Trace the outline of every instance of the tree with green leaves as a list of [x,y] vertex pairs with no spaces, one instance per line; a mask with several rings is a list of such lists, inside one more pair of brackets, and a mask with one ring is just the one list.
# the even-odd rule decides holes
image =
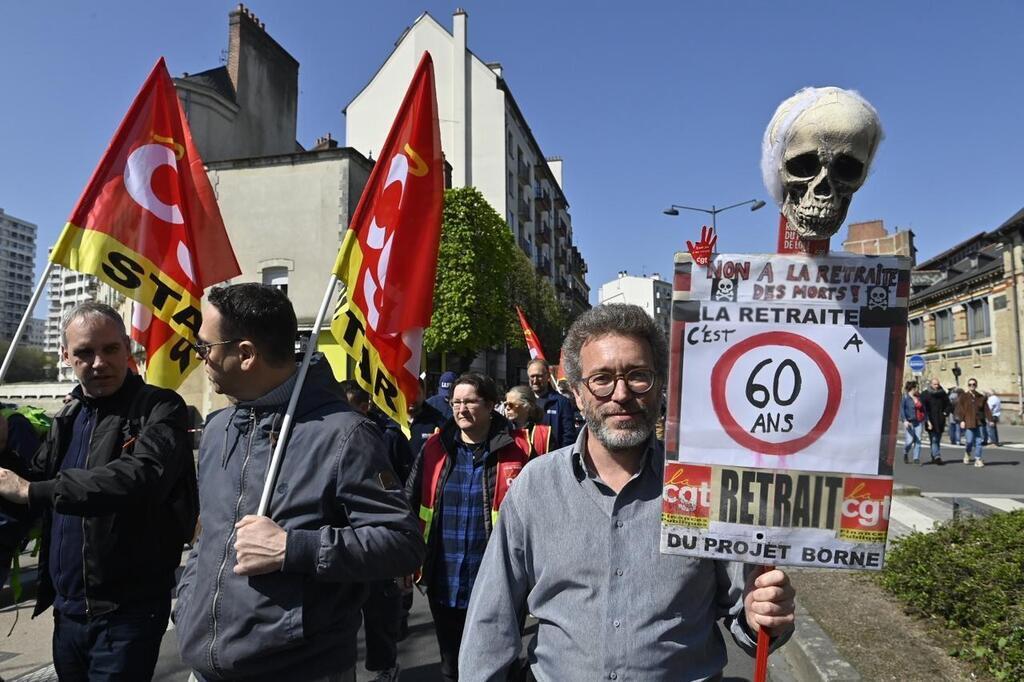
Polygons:
[[[5,383],[28,382],[39,382],[52,381],[56,379],[56,357],[46,353],[40,349],[20,344],[15,350],[15,355],[4,381]],[[10,343],[9,341],[0,341],[0,359],[6,356]]]
[[424,335],[424,347],[427,352],[452,352],[463,357],[465,364],[480,350],[501,344],[507,337],[510,308],[508,281],[517,249],[507,225],[475,187],[448,189],[445,195],[432,320]]
[[556,360],[567,322],[566,314],[550,282],[537,274],[531,261],[516,245],[508,225],[474,187],[447,189],[445,197],[432,320],[423,338],[426,352],[450,352],[461,356],[465,369],[478,351],[507,343],[516,348],[525,348],[525,342],[515,311],[516,304],[522,308],[552,362]]

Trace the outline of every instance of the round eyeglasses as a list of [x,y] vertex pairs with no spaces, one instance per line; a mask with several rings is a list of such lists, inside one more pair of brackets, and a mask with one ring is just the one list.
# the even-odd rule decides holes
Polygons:
[[619,379],[624,380],[628,389],[635,395],[644,395],[653,388],[655,381],[655,374],[651,369],[637,368],[623,374],[618,374],[607,372],[599,372],[584,378],[583,380],[588,389],[595,397],[602,398],[609,397],[614,392]]

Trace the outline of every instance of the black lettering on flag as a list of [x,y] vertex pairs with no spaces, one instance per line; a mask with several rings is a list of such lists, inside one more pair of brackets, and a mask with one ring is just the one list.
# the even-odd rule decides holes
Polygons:
[[180,336],[171,348],[169,352],[170,359],[177,362],[179,366],[179,371],[182,375],[186,372],[190,363],[190,352],[192,347],[188,340]]
[[194,335],[198,336],[202,320],[200,312],[197,308],[191,306],[180,311],[171,317],[173,321],[186,327],[193,332]]
[[378,368],[376,375],[376,380],[374,386],[374,391],[375,395],[381,396],[387,403],[392,412],[396,412],[398,408],[395,399],[398,394],[398,388],[389,379],[382,370]]
[[181,300],[182,296],[160,279],[157,273],[150,273],[149,278],[157,287],[153,297],[153,307],[156,309],[162,309],[167,302],[168,297],[172,298],[177,301]]
[[144,268],[126,256],[116,251],[112,251],[107,254],[109,264],[105,263],[100,267],[106,275],[117,284],[126,288],[133,289],[138,288],[141,284],[141,279],[137,276],[145,273]]

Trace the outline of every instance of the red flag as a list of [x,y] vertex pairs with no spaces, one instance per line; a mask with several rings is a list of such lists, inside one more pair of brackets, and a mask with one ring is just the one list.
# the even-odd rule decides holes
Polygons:
[[198,363],[186,340],[195,338],[201,322],[200,301],[204,288],[240,274],[216,201],[163,58],[159,59],[116,132],[49,257],[54,263],[95,276],[152,311],[152,323],[132,335],[146,343],[151,365],[154,357],[162,357],[171,365],[159,371],[178,383]]
[[407,425],[406,406],[417,394],[423,331],[431,319],[443,199],[443,167],[432,61],[428,53],[424,53],[345,235],[333,271],[346,287],[330,327],[339,345],[360,364],[355,377],[371,395],[375,404],[399,424]]
[[519,321],[523,331],[526,343],[530,353],[531,359],[539,359],[544,360],[546,359],[539,341],[529,324],[523,312],[519,306],[515,306],[518,314]]

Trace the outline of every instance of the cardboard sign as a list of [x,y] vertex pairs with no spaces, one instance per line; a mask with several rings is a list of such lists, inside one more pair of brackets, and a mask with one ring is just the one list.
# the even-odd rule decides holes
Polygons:
[[906,335],[906,309],[909,290],[909,260],[897,257],[716,254],[706,266],[695,265],[688,254],[677,254],[672,328],[662,552],[767,563],[846,568],[882,568]]

